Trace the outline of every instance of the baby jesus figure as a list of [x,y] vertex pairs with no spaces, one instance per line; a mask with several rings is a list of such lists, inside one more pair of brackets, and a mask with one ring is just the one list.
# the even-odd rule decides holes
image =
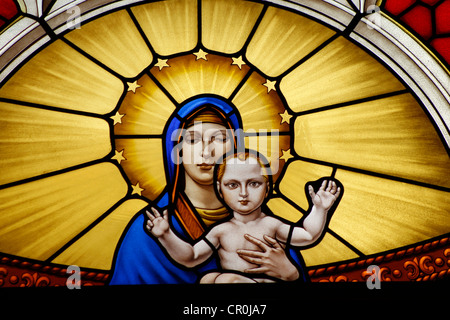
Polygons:
[[341,190],[333,180],[324,180],[317,193],[310,184],[308,190],[313,205],[310,212],[304,220],[302,227],[286,223],[274,217],[263,213],[261,207],[271,191],[270,167],[266,165],[260,155],[247,151],[230,155],[216,168],[215,177],[219,195],[232,212],[231,219],[213,226],[205,236],[192,245],[181,239],[171,230],[167,210],[162,214],[152,207],[152,213],[147,211],[148,220],[146,227],[151,234],[155,236],[171,257],[178,263],[187,267],[194,267],[208,260],[213,254],[217,250],[222,270],[208,273],[201,278],[200,283],[240,283],[273,282],[270,278],[254,277],[245,271],[256,266],[239,255],[241,249],[253,250],[257,249],[251,237],[263,238],[273,245],[280,244],[283,248],[288,244],[295,247],[304,247],[312,244],[319,239],[324,230],[328,212],[338,198]]

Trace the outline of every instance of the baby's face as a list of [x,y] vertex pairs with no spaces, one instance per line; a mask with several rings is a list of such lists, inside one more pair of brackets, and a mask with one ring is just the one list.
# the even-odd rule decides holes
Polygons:
[[254,158],[250,158],[245,162],[235,158],[227,162],[221,182],[218,182],[224,201],[233,211],[244,215],[249,214],[261,207],[267,194],[267,183],[262,173],[261,167]]

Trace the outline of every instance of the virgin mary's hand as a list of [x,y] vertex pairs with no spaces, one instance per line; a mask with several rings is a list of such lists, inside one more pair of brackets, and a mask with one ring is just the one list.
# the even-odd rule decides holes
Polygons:
[[244,237],[249,241],[257,246],[262,251],[252,250],[237,250],[237,252],[241,258],[253,264],[257,264],[257,267],[245,270],[246,273],[253,274],[264,274],[286,281],[293,281],[299,279],[299,273],[296,267],[291,262],[286,255],[285,251],[275,239],[264,234],[264,239],[266,242],[260,240],[250,235],[246,234]]

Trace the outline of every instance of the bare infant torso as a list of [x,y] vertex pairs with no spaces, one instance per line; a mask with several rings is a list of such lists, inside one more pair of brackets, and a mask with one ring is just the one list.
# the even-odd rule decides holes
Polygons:
[[246,222],[242,222],[233,218],[231,220],[216,226],[215,226],[207,236],[208,240],[217,248],[221,266],[223,269],[230,270],[234,270],[243,272],[247,269],[256,267],[256,265],[246,261],[237,254],[237,250],[244,249],[258,251],[262,251],[259,247],[245,239],[243,235],[248,234],[258,239],[263,239],[264,234],[277,239],[277,231],[283,223],[275,218],[264,215],[262,217],[252,221]]

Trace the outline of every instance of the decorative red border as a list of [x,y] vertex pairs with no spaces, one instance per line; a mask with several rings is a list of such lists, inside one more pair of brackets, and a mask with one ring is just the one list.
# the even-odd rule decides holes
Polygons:
[[[73,272],[67,272],[67,268],[55,265],[31,262],[21,258],[12,258],[4,256],[0,256],[0,287],[35,287],[58,286],[66,286],[66,282]],[[87,286],[104,285],[109,277],[109,273],[80,270],[80,286]]]
[[382,255],[339,265],[309,270],[310,281],[315,282],[358,282],[365,281],[375,273],[368,271],[368,267],[372,265],[378,266],[379,270],[377,275],[380,281],[427,281],[438,280],[450,276],[450,239],[447,235],[446,237],[413,247]]
[[[374,273],[366,271],[369,266],[376,265],[379,269],[378,277],[380,281],[433,281],[450,277],[450,237],[446,236],[443,238],[409,248],[365,259],[337,265],[309,270],[310,282],[365,282]],[[0,287],[31,287],[66,286],[66,282],[71,274],[67,272],[67,267],[28,260],[23,258],[0,256]],[[80,286],[105,286],[110,276],[109,272],[81,269],[80,274]]]

